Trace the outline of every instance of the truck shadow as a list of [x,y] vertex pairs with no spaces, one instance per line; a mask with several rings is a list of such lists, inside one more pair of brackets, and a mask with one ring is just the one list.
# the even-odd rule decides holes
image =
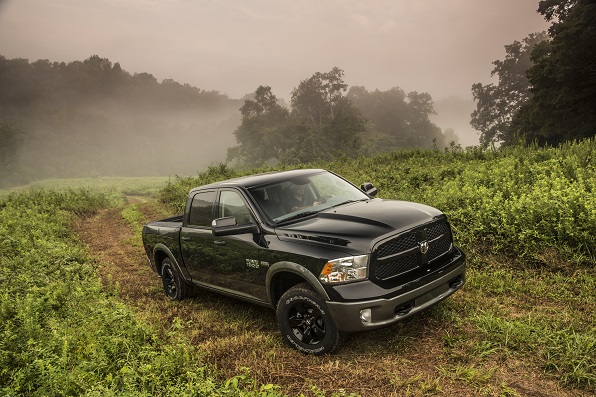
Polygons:
[[[201,344],[219,339],[242,339],[243,335],[249,334],[260,339],[268,339],[271,348],[283,350],[293,350],[284,344],[278,328],[275,311],[269,308],[241,301],[206,290],[197,289],[197,294],[192,299],[179,303],[170,301],[170,305],[182,308],[176,313],[185,317],[193,329],[193,343]],[[419,344],[421,339],[436,338],[438,343],[442,343],[442,335],[445,329],[443,318],[446,310],[450,309],[447,301],[439,305],[404,321],[379,329],[345,335],[343,343],[335,353],[327,357],[352,357],[356,355],[387,354],[397,354],[402,353]],[[160,299],[166,300],[163,294]]]
[[207,291],[201,291],[193,299],[183,302],[170,302],[169,305],[181,307],[191,320],[184,329],[193,344],[199,347],[205,362],[217,368],[222,380],[237,376],[240,371],[246,371],[259,383],[280,385],[285,393],[292,395],[303,393],[313,385],[317,385],[326,390],[336,390],[328,383],[333,379],[332,385],[341,384],[343,388],[364,395],[392,395],[396,390],[394,383],[397,375],[415,378],[418,370],[424,373],[436,373],[438,364],[436,359],[444,350],[444,341],[446,333],[452,332],[450,325],[445,325],[445,312],[453,311],[453,307],[439,305],[412,318],[385,328],[348,335],[338,350],[332,354],[321,356],[306,355],[286,345],[278,329],[275,312],[268,308],[255,305]]

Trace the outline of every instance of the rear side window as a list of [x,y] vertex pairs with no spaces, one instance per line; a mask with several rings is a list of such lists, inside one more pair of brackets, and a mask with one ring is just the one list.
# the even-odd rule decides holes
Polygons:
[[191,205],[189,217],[189,225],[205,227],[211,227],[213,203],[216,195],[214,191],[208,191],[206,192],[200,192],[194,195]]

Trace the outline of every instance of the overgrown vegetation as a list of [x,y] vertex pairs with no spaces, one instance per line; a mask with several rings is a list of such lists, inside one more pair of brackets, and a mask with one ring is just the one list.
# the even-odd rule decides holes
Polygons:
[[[470,271],[464,318],[450,318],[464,330],[453,345],[473,356],[519,357],[533,362],[565,384],[592,389],[596,385],[596,327],[593,322],[596,299],[593,293],[596,282],[596,180],[595,166],[596,142],[592,139],[553,148],[522,146],[499,150],[487,150],[453,148],[447,151],[402,150],[379,156],[303,165],[330,169],[355,183],[371,181],[379,188],[381,197],[421,202],[437,207],[448,214],[458,242],[468,254]],[[164,189],[160,196],[162,201],[181,211],[190,188],[215,181],[256,172],[235,170],[223,165],[215,165],[195,178],[181,178]]]
[[[300,167],[320,167],[336,172],[356,184],[371,180],[379,189],[382,197],[421,202],[441,209],[449,214],[458,242],[468,249],[482,247],[486,252],[499,253],[521,258],[528,264],[546,264],[549,250],[561,254],[576,264],[593,264],[596,260],[596,182],[595,173],[596,140],[591,139],[578,143],[569,143],[556,148],[541,148],[533,146],[521,146],[500,150],[461,149],[456,147],[447,151],[431,150],[403,150],[373,157],[345,158],[334,162],[312,163]],[[215,181],[253,173],[289,168],[287,166],[239,171],[219,163],[197,177],[178,178],[160,193],[161,200],[181,213],[190,188]]]
[[109,197],[98,193],[91,194],[83,190],[69,190],[62,192],[34,190],[10,195],[0,201],[0,363],[0,396],[67,396],[164,395],[199,396],[207,395],[256,396],[279,396],[279,388],[272,385],[258,386],[248,375],[240,375],[224,383],[216,382],[209,369],[202,364],[199,353],[179,334],[173,333],[165,340],[149,325],[138,320],[131,310],[119,301],[114,288],[106,290],[102,285],[85,250],[72,234],[70,227],[75,215],[86,216],[111,203]]
[[34,182],[23,186],[5,189],[0,189],[0,197],[6,196],[12,192],[20,192],[32,189],[63,191],[71,189],[78,190],[82,189],[90,193],[98,193],[103,195],[107,195],[113,200],[121,200],[123,195],[138,196],[153,196],[157,195],[170,178],[166,177],[97,177],[91,178],[50,179],[46,179]]
[[[102,286],[89,257],[69,229],[76,214],[85,217],[107,206],[123,206],[122,192],[130,181],[103,193],[92,188],[52,191],[41,189],[11,193],[0,200],[0,395],[14,395],[283,395],[287,371],[296,371],[298,377],[310,378],[317,374],[362,379],[372,376],[357,369],[373,367],[375,389],[410,395],[433,395],[461,388],[475,395],[517,395],[525,391],[516,382],[520,370],[541,374],[542,383],[553,379],[572,394],[596,391],[596,328],[594,321],[596,276],[595,255],[596,216],[594,158],[596,143],[593,139],[554,148],[519,147],[497,150],[402,150],[375,157],[302,165],[330,169],[356,183],[371,181],[380,189],[380,197],[417,201],[436,206],[449,215],[458,242],[468,254],[468,282],[464,290],[414,321],[364,335],[354,335],[334,357],[315,360],[287,350],[277,341],[273,318],[251,305],[242,305],[241,315],[226,298],[204,297],[188,303],[198,316],[180,320],[181,308],[173,307],[167,324],[147,324],[118,299],[118,285]],[[238,170],[219,164],[193,178],[178,178],[165,185],[159,199],[180,211],[190,187],[274,168]],[[120,213],[136,236],[145,219],[137,204],[122,207]],[[347,395],[355,390],[341,391],[319,379],[305,393],[318,396]],[[218,317],[226,331],[213,341],[200,332],[216,326],[199,322]],[[418,347],[422,339],[427,346],[440,346],[428,366],[423,366]],[[212,362],[227,376],[215,379]],[[273,383],[268,368],[281,375]],[[142,194],[142,188],[125,190],[130,194]],[[204,341],[191,346],[191,337]],[[240,362],[233,361],[233,354],[240,354]],[[261,348],[254,340],[267,341]],[[372,389],[362,383],[362,392]],[[142,318],[156,319],[155,313]],[[201,360],[209,356],[209,366]]]

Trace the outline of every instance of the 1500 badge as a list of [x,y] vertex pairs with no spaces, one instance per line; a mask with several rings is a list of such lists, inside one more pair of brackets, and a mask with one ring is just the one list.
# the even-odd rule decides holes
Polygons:
[[263,267],[269,267],[269,263],[267,262],[257,260],[253,259],[246,259],[246,266],[252,268],[257,269],[262,266]]

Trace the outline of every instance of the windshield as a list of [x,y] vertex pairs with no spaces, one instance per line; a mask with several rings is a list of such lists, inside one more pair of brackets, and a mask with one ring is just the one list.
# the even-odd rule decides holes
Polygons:
[[352,202],[370,199],[367,195],[358,188],[341,178],[328,172],[322,172],[304,176],[269,185],[256,187],[249,190],[257,203],[270,220],[277,223],[308,217],[326,209]]

